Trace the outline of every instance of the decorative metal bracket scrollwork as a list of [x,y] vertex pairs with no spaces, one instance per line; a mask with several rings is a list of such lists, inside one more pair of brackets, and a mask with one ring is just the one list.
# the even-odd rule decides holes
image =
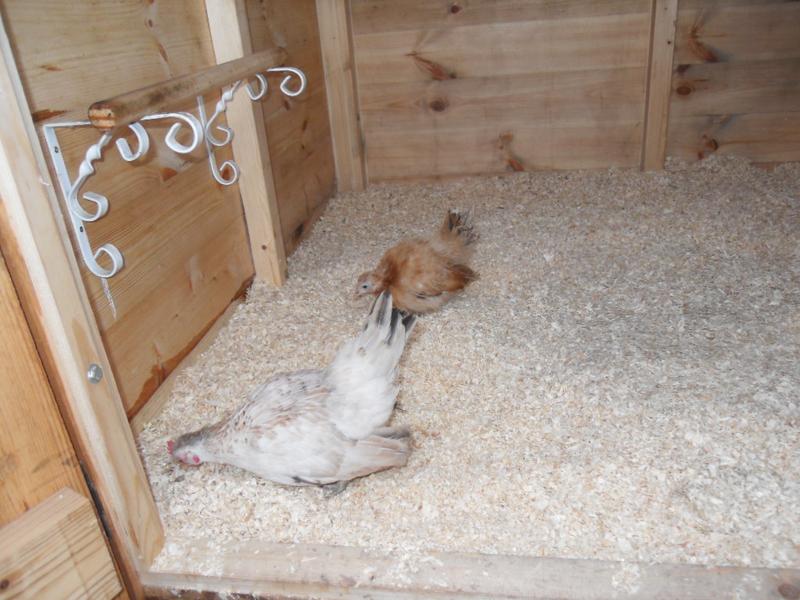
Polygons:
[[[84,224],[101,219],[110,210],[107,196],[91,191],[83,191],[84,185],[95,172],[95,162],[102,158],[104,149],[116,136],[115,145],[122,159],[128,162],[138,161],[148,153],[151,139],[143,123],[158,120],[175,120],[165,135],[165,145],[178,154],[190,154],[204,142],[212,175],[217,182],[228,187],[239,179],[240,169],[234,160],[229,159],[217,166],[215,150],[231,143],[235,134],[229,126],[218,124],[219,118],[226,112],[228,104],[243,84],[248,97],[257,102],[268,94],[268,81],[264,73],[255,73],[256,87],[245,80],[237,81],[223,90],[211,117],[207,118],[203,96],[197,96],[197,116],[188,112],[177,112],[150,114],[127,126],[137,140],[135,150],[127,140],[113,132],[105,132],[87,150],[74,180],[70,175],[63,157],[56,130],[61,128],[92,127],[89,120],[48,123],[43,126],[44,137],[66,206],[82,259],[90,271],[98,277],[107,279],[117,274],[124,265],[122,253],[114,244],[106,243],[93,250]],[[267,69],[267,73],[287,73],[278,87],[285,96],[294,97],[300,95],[307,86],[306,75],[295,67],[276,67]],[[192,133],[188,143],[179,141],[178,136],[185,127]],[[292,87],[292,79],[297,79],[296,88]],[[101,258],[108,265],[104,267],[100,262]],[[222,173],[229,170],[227,177]]]

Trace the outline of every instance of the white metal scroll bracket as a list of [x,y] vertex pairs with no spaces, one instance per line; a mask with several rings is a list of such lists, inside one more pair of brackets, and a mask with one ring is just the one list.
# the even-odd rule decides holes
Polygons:
[[[155,120],[175,120],[165,135],[165,145],[178,154],[190,154],[204,142],[212,176],[219,184],[230,186],[238,180],[240,169],[234,160],[227,160],[219,167],[216,162],[215,149],[230,144],[234,135],[233,129],[216,123],[227,110],[227,106],[243,83],[248,97],[255,102],[264,98],[268,91],[268,81],[263,73],[254,73],[258,88],[242,79],[223,89],[211,118],[207,119],[202,95],[197,97],[197,116],[188,112],[172,112],[147,115],[127,126],[136,138],[136,149],[132,148],[128,141],[114,132],[105,132],[87,150],[74,179],[70,176],[58,139],[57,130],[63,128],[92,127],[90,120],[59,122],[43,124],[43,134],[83,262],[95,276],[105,279],[112,277],[124,267],[124,260],[121,251],[112,243],[105,243],[96,249],[92,248],[85,224],[96,221],[107,214],[110,202],[106,196],[92,191],[83,191],[83,187],[95,172],[95,162],[101,159],[105,148],[115,136],[115,145],[122,159],[128,162],[134,162],[145,156],[150,148],[150,139],[144,123]],[[265,70],[269,73],[287,73],[280,85],[280,90],[285,96],[294,97],[300,95],[307,86],[306,75],[295,67],[276,67]],[[178,140],[178,135],[185,126],[192,134],[188,144]],[[290,83],[296,78],[298,83],[294,90]],[[222,174],[225,170],[229,171],[228,177]]]

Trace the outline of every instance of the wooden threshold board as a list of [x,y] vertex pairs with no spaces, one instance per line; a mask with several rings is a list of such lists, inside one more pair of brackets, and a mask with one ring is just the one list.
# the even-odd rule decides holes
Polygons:
[[248,598],[285,598],[289,597],[398,599],[405,598],[510,598],[579,600],[663,598],[680,598],[684,600],[746,598],[750,600],[790,598],[800,589],[800,569],[777,569],[613,562],[609,561],[432,552],[421,559],[411,560],[397,553],[393,556],[354,548],[323,545],[290,545],[258,541],[231,543],[220,548],[219,544],[187,539],[170,539],[169,544],[179,546],[188,565],[219,565],[219,577],[195,573],[144,573],[143,580],[146,596],[153,598],[206,598],[208,593],[243,595]]

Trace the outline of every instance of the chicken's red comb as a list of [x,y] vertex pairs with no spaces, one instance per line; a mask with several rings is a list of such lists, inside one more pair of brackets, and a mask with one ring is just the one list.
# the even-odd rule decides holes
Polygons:
[[173,451],[175,443],[173,440],[168,440],[167,443],[167,448],[169,453],[171,454]]

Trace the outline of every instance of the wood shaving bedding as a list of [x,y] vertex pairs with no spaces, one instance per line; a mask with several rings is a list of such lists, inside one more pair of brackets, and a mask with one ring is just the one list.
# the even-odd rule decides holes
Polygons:
[[[767,173],[735,158],[711,158],[692,166],[671,162],[666,172],[647,173],[628,171],[527,173],[436,184],[384,185],[334,198],[310,237],[290,259],[290,279],[282,290],[257,283],[208,351],[180,375],[166,409],[142,431],[139,443],[168,538],[155,569],[181,570],[182,553],[169,537],[346,545],[420,558],[433,550],[650,562],[800,567],[800,164],[788,164]],[[408,466],[355,481],[342,495],[327,499],[316,489],[279,487],[231,467],[209,465],[189,469],[169,459],[165,440],[215,420],[241,403],[249,390],[275,372],[327,365],[338,345],[358,331],[369,303],[352,299],[356,278],[400,238],[431,232],[450,207],[471,208],[481,236],[473,263],[481,278],[440,312],[421,318],[401,364],[400,408],[393,421],[411,426],[416,445]]]

